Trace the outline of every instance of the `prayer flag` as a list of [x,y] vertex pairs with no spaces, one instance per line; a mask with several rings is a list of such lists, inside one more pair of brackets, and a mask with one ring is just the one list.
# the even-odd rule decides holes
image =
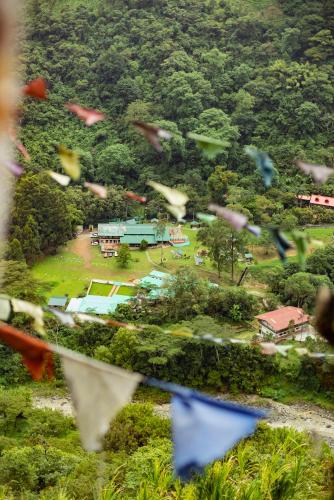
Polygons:
[[86,183],[85,181],[84,186],[94,194],[100,198],[102,199],[106,199],[108,195],[108,191],[107,188],[101,185],[87,182]]
[[87,126],[90,126],[106,118],[104,114],[94,109],[90,109],[84,108],[76,104],[68,103],[66,105],[65,103],[65,108],[74,113],[82,120],[84,121]]
[[53,346],[54,351],[60,355],[65,376],[70,389],[83,446],[87,451],[96,451],[102,449],[102,440],[109,428],[110,422],[125,405],[130,402],[136,387],[143,378],[140,374],[129,372],[123,369],[100,362],[61,347]]
[[189,479],[192,472],[201,472],[206,465],[215,460],[221,458],[242,439],[254,433],[258,420],[265,417],[265,412],[258,410],[237,405],[224,401],[215,400],[193,391],[184,389],[174,394],[172,401],[173,436],[174,446],[174,461],[176,473],[183,479]]
[[13,308],[13,312],[18,313],[23,313],[28,315],[32,317],[34,321],[33,325],[35,330],[41,335],[45,335],[44,324],[44,313],[42,307],[31,303],[26,301],[21,300],[12,298],[11,303]]
[[47,344],[39,339],[24,333],[5,323],[0,323],[0,340],[6,343],[10,347],[22,354],[23,362],[31,374],[34,380],[39,380],[42,378],[45,368],[49,379],[53,377],[53,365],[52,352]]
[[327,182],[328,178],[334,174],[334,169],[328,168],[329,167],[323,165],[319,165],[309,164],[299,160],[296,162],[298,167],[306,174],[307,174],[311,175],[316,183],[321,184]]
[[141,121],[136,120],[132,122],[134,127],[136,128],[138,132],[142,134],[146,139],[158,152],[162,152],[163,149],[160,143],[159,139],[164,139],[169,140],[173,137],[171,133],[157,126],[151,125]]
[[284,261],[286,260],[286,251],[292,248],[291,244],[289,242],[281,232],[280,232],[278,228],[269,228],[270,233],[272,237],[274,243],[276,247],[281,260]]
[[47,89],[45,80],[40,77],[34,80],[33,80],[23,87],[23,93],[27,96],[28,96],[43,100],[43,99],[47,99]]
[[191,132],[190,131],[187,135],[188,138],[194,140],[199,148],[203,151],[203,154],[209,159],[214,159],[219,153],[224,152],[229,145],[228,141],[224,140],[214,139],[216,138],[209,137]]
[[273,163],[268,154],[257,149],[253,147],[245,147],[245,153],[251,158],[255,161],[257,167],[262,175],[264,184],[266,188],[271,187],[272,180],[274,173],[274,168]]
[[77,180],[80,178],[81,170],[79,161],[79,157],[78,153],[69,149],[62,145],[58,146],[58,152],[61,163],[65,171],[73,180]]
[[71,178],[69,176],[65,175],[49,170],[47,172],[52,179],[53,179],[61,185],[64,186],[68,186],[70,182]]

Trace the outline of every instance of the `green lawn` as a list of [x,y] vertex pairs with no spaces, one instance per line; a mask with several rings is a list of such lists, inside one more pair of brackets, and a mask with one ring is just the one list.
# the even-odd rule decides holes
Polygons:
[[[126,269],[120,269],[117,258],[106,258],[102,257],[98,246],[91,247],[92,261],[89,269],[85,268],[82,259],[73,252],[73,241],[69,242],[57,255],[47,257],[35,265],[32,270],[34,277],[40,280],[49,282],[52,286],[47,296],[68,294],[72,298],[87,291],[91,279],[98,279],[128,282],[144,277],[154,268],[168,272],[174,272],[178,267],[185,266],[195,267],[194,258],[195,249],[200,247],[196,242],[196,232],[187,227],[185,231],[191,242],[191,246],[181,249],[192,258],[188,260],[181,259],[177,260],[172,258],[171,247],[167,247],[162,251],[166,260],[164,267],[160,267],[160,248],[151,249],[146,252],[137,250],[131,251],[132,261]],[[108,295],[107,288],[110,292],[110,285],[98,284],[94,283],[89,294]],[[211,265],[207,262],[202,270],[211,270]],[[130,288],[126,294],[133,295],[135,291]],[[149,261],[149,257],[153,262]]]
[[137,294],[137,289],[133,287],[125,286],[120,286],[120,287],[117,292],[117,295],[134,296]]
[[144,252],[136,251],[132,252],[133,262],[131,262],[128,268],[124,269],[119,268],[117,258],[103,258],[100,253],[99,247],[91,247],[93,257],[90,269],[84,268],[83,260],[72,252],[73,241],[67,244],[57,255],[47,257],[35,265],[32,270],[34,277],[40,280],[49,282],[52,286],[46,297],[57,295],[63,295],[67,293],[70,297],[75,297],[82,293],[84,293],[92,279],[116,280],[117,281],[128,282],[144,276],[150,272],[154,267],[148,260]]
[[99,283],[93,283],[91,288],[89,292],[89,295],[106,296],[108,296],[110,292],[112,289],[112,285]]

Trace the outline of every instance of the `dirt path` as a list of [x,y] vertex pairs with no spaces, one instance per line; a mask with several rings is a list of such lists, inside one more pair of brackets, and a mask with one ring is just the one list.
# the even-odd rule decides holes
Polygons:
[[78,256],[83,259],[84,263],[84,269],[91,269],[92,265],[91,266],[92,257],[90,237],[89,233],[84,232],[79,235],[74,242],[72,248],[73,252]]
[[[319,437],[324,440],[334,449],[334,416],[333,412],[323,409],[315,405],[308,403],[298,403],[291,405],[287,405],[276,402],[270,399],[261,399],[262,406],[269,410],[269,414],[267,422],[272,428],[285,427],[290,427],[302,432],[305,431]],[[39,397],[34,399],[34,407],[39,408],[48,408],[61,411],[65,415],[69,416],[73,415],[73,408],[69,398],[53,397]],[[259,399],[255,396],[242,395],[237,399],[224,395],[223,399],[233,400],[239,403],[256,406]],[[155,406],[155,413],[165,418],[169,417],[170,409],[170,404]]]

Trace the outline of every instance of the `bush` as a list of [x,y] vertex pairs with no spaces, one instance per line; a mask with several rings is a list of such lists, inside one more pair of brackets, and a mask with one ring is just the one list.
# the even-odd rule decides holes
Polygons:
[[113,451],[125,451],[128,453],[132,453],[140,447],[145,446],[151,438],[170,438],[170,423],[168,419],[164,419],[158,416],[153,414],[153,405],[146,403],[135,403],[127,406],[122,410],[113,422],[110,429],[105,438],[105,449]]
[[148,247],[148,243],[144,238],[140,243],[140,247],[139,247],[141,251],[145,251]]
[[258,310],[258,300],[252,295],[247,293],[243,288],[235,287],[225,289],[219,288],[210,289],[210,299],[205,312],[210,315],[219,318],[228,318],[234,321],[244,321],[253,319]]
[[38,492],[46,487],[55,485],[59,479],[71,472],[80,459],[71,454],[65,453],[54,448],[47,449],[41,446],[35,446],[33,447],[28,447],[12,448],[4,451],[0,459],[0,483],[8,485],[15,491],[21,492],[27,490]]

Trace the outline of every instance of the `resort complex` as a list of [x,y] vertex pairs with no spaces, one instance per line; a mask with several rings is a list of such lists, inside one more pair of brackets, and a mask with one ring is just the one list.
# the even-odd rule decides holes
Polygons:
[[135,219],[130,221],[104,223],[98,225],[97,232],[91,233],[91,244],[100,244],[101,252],[105,257],[111,257],[119,255],[117,251],[122,244],[127,244],[132,248],[139,248],[142,244],[146,247],[154,247],[161,244],[167,244],[175,246],[184,246],[189,244],[188,238],[182,233],[182,226],[172,226],[144,223],[146,224],[137,223]]

